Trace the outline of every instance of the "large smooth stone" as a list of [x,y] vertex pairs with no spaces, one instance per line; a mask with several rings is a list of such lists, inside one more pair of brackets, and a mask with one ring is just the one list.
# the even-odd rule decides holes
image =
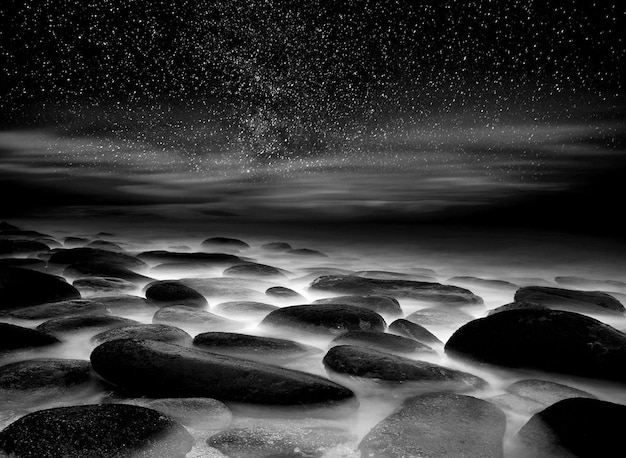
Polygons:
[[79,391],[94,387],[95,381],[91,374],[91,366],[89,361],[70,359],[34,359],[8,364],[0,367],[0,397],[10,404],[32,404],[45,403],[73,397]]
[[27,269],[16,267],[0,267],[0,310],[7,310],[18,307],[34,305],[50,302],[73,299],[77,299],[81,297],[80,293],[76,288],[69,284],[62,278],[47,274]]
[[589,291],[581,291],[547,287],[531,286],[520,288],[515,294],[515,302],[521,302],[541,305],[553,309],[586,313],[617,313],[622,314],[626,312],[624,307],[619,301],[609,294],[601,292]]
[[193,447],[193,439],[182,425],[156,411],[138,406],[118,404],[102,404],[65,407],[43,410],[29,414],[19,419],[0,432],[0,451],[16,457],[62,458],[82,458],[87,457],[110,458],[183,458]]
[[14,318],[33,320],[48,319],[56,317],[61,317],[92,314],[108,314],[109,312],[104,304],[92,299],[76,299],[71,300],[42,304],[25,307],[10,311],[8,315]]
[[0,355],[5,352],[15,350],[34,348],[58,344],[61,342],[57,338],[48,334],[32,329],[6,323],[0,323]]
[[368,348],[350,345],[342,345],[331,348],[322,360],[326,369],[341,375],[371,379],[381,382],[395,384],[402,384],[408,382],[420,382],[422,387],[415,385],[415,388],[426,391],[465,391],[484,388],[487,384],[483,379],[468,373],[451,369],[424,361],[416,360]]
[[192,328],[197,331],[202,332],[221,330],[233,330],[241,327],[240,323],[214,314],[207,311],[185,306],[172,306],[159,309],[153,316],[152,321],[155,324],[168,324],[172,325]]
[[212,253],[192,252],[192,253],[157,250],[158,251],[149,251],[143,252],[137,255],[139,259],[150,262],[167,263],[186,263],[190,265],[219,266],[240,264],[244,261],[237,256],[231,254],[217,253]]
[[209,352],[255,360],[263,362],[284,362],[315,354],[322,353],[320,349],[290,340],[271,337],[254,336],[245,334],[221,332],[208,332],[195,335],[193,342],[194,346]]
[[138,273],[124,266],[106,262],[86,261],[70,264],[63,272],[64,276],[77,279],[83,277],[110,277],[122,279],[140,285],[153,281],[154,279]]
[[473,320],[473,316],[460,310],[446,307],[428,307],[412,313],[406,317],[406,320],[413,322],[422,326],[445,327],[452,327],[456,328],[464,324]]
[[346,388],[321,377],[254,361],[214,354],[203,351],[155,341],[128,339],[108,341],[95,348],[91,355],[92,368],[103,378],[114,385],[143,395],[159,397],[209,397],[225,402],[288,406],[333,406],[356,403],[353,393]]
[[105,295],[113,293],[118,293],[137,289],[136,285],[130,281],[115,277],[108,277],[97,276],[93,277],[82,277],[75,280],[72,283],[81,293],[89,295]]
[[117,294],[119,295],[105,296],[97,296],[97,302],[104,304],[108,310],[114,313],[122,314],[125,313],[132,313],[150,311],[154,312],[157,308],[146,299],[138,296],[123,294]]
[[269,265],[254,263],[246,263],[232,266],[223,271],[223,275],[226,276],[240,277],[285,278],[289,272]]
[[483,300],[468,290],[459,287],[430,282],[422,282],[406,280],[387,280],[373,279],[354,276],[345,276],[335,275],[333,276],[322,276],[313,281],[310,286],[311,289],[347,294],[368,295],[382,295],[400,298],[406,298],[452,305],[465,305],[482,304]]
[[517,437],[520,446],[515,457],[550,458],[578,457],[589,458],[620,456],[623,445],[624,424],[626,424],[626,406],[599,400],[584,398],[570,398],[558,402],[535,414],[519,431]]
[[352,345],[376,349],[382,351],[397,354],[413,354],[418,352],[435,353],[432,348],[413,339],[391,334],[370,331],[354,330],[341,335],[335,338],[331,341],[331,345]]
[[51,334],[56,336],[70,333],[83,332],[99,332],[108,329],[139,324],[137,321],[130,319],[109,315],[103,315],[83,315],[55,318],[48,320],[36,327],[37,330]]
[[273,298],[283,300],[295,302],[304,302],[306,299],[301,295],[295,291],[289,288],[285,287],[278,286],[274,286],[267,289],[265,292],[266,295]]
[[100,249],[84,248],[61,249],[56,250],[49,260],[49,263],[69,265],[80,263],[99,263],[122,267],[129,269],[142,269],[147,267],[145,263],[139,259],[124,253],[118,253]]
[[146,297],[150,302],[159,307],[163,307],[171,305],[182,305],[195,308],[203,309],[209,305],[205,297],[197,291],[177,281],[158,281],[148,285],[145,293]]
[[218,248],[241,249],[245,249],[250,247],[247,243],[242,241],[238,239],[225,237],[212,237],[204,240],[201,244],[203,247],[210,248]]
[[398,301],[394,298],[389,296],[371,296],[349,295],[315,300],[313,303],[318,304],[344,304],[358,306],[373,311],[382,315],[395,316],[401,316],[403,313]]
[[468,323],[456,331],[445,345],[446,353],[506,367],[533,369],[622,382],[626,382],[626,334],[590,317],[565,311],[527,309],[501,312]]
[[139,324],[129,326],[119,327],[102,332],[92,337],[92,342],[99,344],[109,341],[119,339],[138,339],[159,341],[179,345],[186,346],[191,345],[193,338],[187,333],[181,329],[173,326],[162,324]]
[[501,410],[488,402],[469,396],[445,393],[421,395],[407,399],[399,409],[376,425],[363,439],[359,446],[362,458],[453,457],[503,457],[503,438],[506,426],[505,416]]
[[234,318],[257,319],[261,319],[271,312],[279,308],[278,306],[260,302],[250,301],[228,301],[230,302],[225,302],[215,305],[211,310],[217,313]]
[[424,327],[416,323],[403,319],[397,319],[389,325],[388,332],[410,338],[414,339],[427,345],[443,345],[442,341]]
[[320,458],[324,456],[332,457],[332,449],[341,445],[352,443],[355,439],[353,434],[342,429],[322,426],[302,427],[295,426],[289,427],[256,426],[254,427],[239,427],[228,429],[210,437],[207,442],[209,446],[217,449],[230,458]]
[[261,321],[260,326],[264,326],[276,328],[292,333],[305,332],[316,334],[335,336],[353,330],[384,331],[386,326],[384,319],[378,314],[372,311],[355,306],[339,304],[314,304],[310,305],[299,305],[280,308],[270,313]]

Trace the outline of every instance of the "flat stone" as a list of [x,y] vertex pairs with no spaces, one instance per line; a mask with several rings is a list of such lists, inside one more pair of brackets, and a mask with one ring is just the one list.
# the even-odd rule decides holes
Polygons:
[[75,287],[84,294],[97,295],[109,294],[118,292],[131,291],[137,289],[137,286],[132,282],[116,277],[103,277],[96,276],[92,277],[82,277],[77,279],[72,282],[73,286]]
[[277,306],[265,303],[252,301],[228,301],[230,302],[225,302],[215,305],[211,310],[217,313],[233,318],[247,318],[260,319],[264,317],[272,311],[279,308]]
[[27,269],[16,267],[0,267],[0,310],[9,310],[14,308],[70,299],[77,299],[81,297],[80,293],[76,288],[69,284],[63,279],[59,277]]
[[242,241],[238,239],[225,237],[212,237],[204,240],[201,245],[205,247],[221,247],[226,248],[245,249],[250,247],[247,243]]
[[209,398],[174,398],[152,399],[138,398],[124,403],[142,406],[159,412],[182,424],[198,430],[206,431],[209,430],[221,430],[227,428],[232,421],[233,416],[229,408],[223,402]]
[[511,282],[503,280],[493,279],[487,279],[469,276],[456,276],[448,279],[447,282],[459,285],[464,285],[470,287],[480,287],[498,290],[511,291],[517,290],[519,286]]
[[173,305],[181,305],[201,309],[208,307],[208,302],[202,294],[178,281],[158,281],[148,284],[146,291],[146,297],[150,302],[159,307],[163,307]]
[[25,349],[42,347],[59,344],[60,340],[53,336],[33,329],[6,323],[0,323],[0,356],[4,353],[11,351]]
[[272,278],[286,278],[286,276],[289,272],[269,265],[254,263],[245,263],[232,266],[226,269],[222,274],[226,276],[241,277],[259,277],[263,278],[267,277]]

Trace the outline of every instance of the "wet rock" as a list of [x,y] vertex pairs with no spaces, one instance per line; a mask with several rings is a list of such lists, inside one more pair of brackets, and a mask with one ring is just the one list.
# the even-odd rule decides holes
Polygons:
[[121,339],[134,339],[151,340],[184,346],[188,346],[192,344],[193,338],[187,333],[181,329],[173,326],[162,324],[138,324],[127,326],[114,328],[100,333],[92,337],[91,341],[98,345],[112,340]]
[[223,402],[209,398],[180,398],[146,399],[139,398],[128,402],[128,403],[141,406],[155,410],[184,425],[204,431],[209,430],[218,430],[225,429],[231,422],[233,417],[229,408]]
[[470,287],[481,287],[499,290],[511,291],[512,290],[517,290],[520,286],[505,280],[490,279],[468,276],[456,276],[448,279],[447,282],[455,284],[464,285]]
[[117,292],[131,291],[137,288],[135,284],[123,279],[114,277],[101,277],[96,276],[92,277],[85,277],[79,278],[71,283],[84,294],[95,295],[109,294]]
[[535,415],[522,427],[517,436],[520,447],[518,451],[519,456],[530,457],[587,457],[592,458],[604,456],[616,456],[623,447],[623,426],[626,421],[626,406],[593,399],[579,398],[561,400]]
[[27,415],[16,421],[0,432],[0,451],[12,456],[81,458],[90,456],[118,458],[161,457],[183,458],[193,447],[193,439],[182,425],[156,411],[138,406],[118,404],[105,404],[64,407],[38,411]]
[[201,244],[203,247],[214,248],[218,247],[220,248],[241,249],[245,249],[250,247],[248,244],[238,239],[225,237],[212,237],[204,240]]
[[410,388],[425,392],[460,391],[466,391],[484,388],[487,384],[483,379],[468,373],[451,369],[424,361],[416,360],[373,349],[350,345],[342,345],[331,348],[322,360],[326,369],[339,375],[369,379],[382,383],[400,386],[415,382]]
[[307,300],[304,297],[295,291],[289,288],[277,286],[273,287],[269,287],[264,293],[268,296],[275,298],[287,300],[303,301]]
[[346,304],[361,307],[378,313],[382,315],[395,316],[401,316],[403,313],[398,301],[394,298],[389,296],[369,296],[352,295],[348,296],[341,296],[316,300],[312,303],[319,304]]
[[253,281],[235,278],[183,278],[178,280],[183,284],[199,292],[207,298],[228,298],[234,300],[249,300],[251,301],[262,300],[266,298],[264,294],[248,286],[258,284],[258,280]]
[[212,311],[233,318],[261,319],[272,311],[278,309],[279,307],[273,305],[260,302],[248,301],[231,301],[218,304],[212,308]]
[[271,337],[256,336],[238,333],[218,332],[208,332],[199,334],[194,337],[193,344],[198,348],[214,353],[266,362],[279,363],[315,354],[321,353],[320,349],[290,340]]
[[416,323],[403,319],[397,319],[389,325],[388,332],[410,338],[428,345],[443,345],[442,341],[424,327]]
[[72,359],[35,359],[8,364],[0,367],[0,396],[6,403],[19,405],[34,405],[58,401],[76,396],[78,392],[95,387],[96,382],[91,373],[91,366],[89,361]]
[[96,300],[104,305],[110,311],[117,314],[142,312],[149,311],[154,312],[157,308],[144,298],[132,295],[120,294],[119,295],[105,296],[98,296]]
[[468,323],[456,331],[445,345],[446,352],[451,354],[505,367],[533,369],[622,382],[626,381],[626,373],[623,369],[626,365],[626,334],[590,317],[570,312],[550,310],[532,310],[528,309],[501,312]]
[[64,276],[73,278],[88,277],[112,277],[121,279],[141,285],[155,280],[135,272],[125,267],[105,262],[87,261],[70,264],[63,272]]
[[553,280],[560,285],[572,286],[580,288],[595,289],[602,289],[613,290],[617,289],[619,291],[626,289],[626,282],[614,280],[591,279],[575,276],[558,276]]
[[116,243],[104,240],[94,240],[86,245],[87,248],[92,248],[106,250],[116,252],[123,252],[125,251],[121,246]]
[[99,375],[112,384],[138,394],[157,397],[209,397],[225,402],[304,407],[321,405],[332,406],[354,403],[354,395],[350,390],[318,376],[243,359],[209,353],[204,351],[149,340],[120,339],[107,342],[95,348],[91,355],[92,366]]
[[36,254],[42,252],[46,252],[50,250],[49,246],[42,242],[33,240],[4,240],[0,239],[0,255],[23,255]]
[[222,274],[226,276],[241,277],[277,277],[286,278],[287,271],[272,266],[255,263],[246,263],[244,264],[240,264],[227,268]]
[[469,396],[453,394],[427,394],[407,399],[399,409],[376,425],[363,439],[359,446],[363,458],[370,458],[436,457],[468,456],[475,457],[503,457],[503,440],[506,424],[505,416],[501,410],[486,401]]
[[194,329],[195,331],[204,332],[214,330],[233,330],[241,327],[240,323],[214,314],[204,310],[200,310],[194,307],[180,306],[170,306],[159,309],[154,315],[152,321],[155,324],[167,324]]
[[139,259],[150,262],[167,263],[186,263],[190,265],[207,266],[222,266],[239,264],[244,262],[240,257],[231,254],[217,253],[209,253],[195,252],[191,253],[183,252],[174,252],[158,250],[156,251],[149,251],[143,252],[137,255]]
[[260,325],[280,329],[290,333],[306,332],[316,334],[331,336],[339,335],[352,330],[384,331],[386,326],[384,319],[378,314],[372,311],[358,307],[342,304],[314,304],[310,305],[301,305],[285,307],[273,311],[264,318]]
[[337,337],[331,341],[331,345],[349,345],[365,347],[396,354],[413,354],[418,352],[435,353],[432,348],[415,340],[400,336],[379,332],[357,330],[350,331]]
[[15,267],[0,267],[0,310],[6,310],[17,307],[34,305],[48,302],[65,300],[70,299],[77,299],[81,297],[79,291],[74,287],[58,277],[27,269]]
[[16,309],[8,312],[8,316],[14,318],[32,320],[40,320],[58,317],[63,317],[79,315],[98,314],[108,314],[109,312],[104,304],[92,299],[76,299],[74,300],[63,301],[36,305]]
[[60,342],[57,338],[48,334],[32,329],[6,323],[0,323],[0,355],[8,351],[25,349],[43,347],[51,345],[59,344]]
[[324,257],[324,258],[328,257],[326,254],[321,252],[317,250],[302,248],[298,249],[294,249],[287,251],[287,253],[300,256],[315,257]]
[[145,263],[139,259],[124,253],[118,253],[99,249],[82,247],[78,248],[56,250],[48,262],[56,264],[70,265],[80,263],[98,263],[107,264],[111,266],[123,267],[130,270],[137,269],[142,269],[147,267]]
[[384,295],[399,298],[408,298],[452,305],[464,305],[483,304],[482,299],[468,290],[459,287],[429,282],[421,282],[405,280],[382,280],[351,276],[322,276],[311,283],[310,289],[326,291],[336,293],[370,295]]
[[139,324],[137,321],[130,319],[109,315],[88,315],[84,315],[55,318],[48,320],[36,327],[37,330],[53,335],[57,336],[65,334],[80,332],[97,332],[113,328]]
[[69,248],[72,248],[83,247],[89,243],[89,239],[81,237],[75,237],[69,236],[71,237],[66,237],[63,241],[63,245]]
[[272,242],[264,244],[260,247],[266,250],[277,251],[288,251],[293,249],[291,245],[289,243],[283,242]]
[[444,327],[458,327],[461,325],[473,320],[474,316],[456,309],[436,307],[428,307],[414,312],[406,317],[407,320],[423,326]]
[[622,304],[612,296],[606,293],[589,291],[581,291],[547,287],[532,286],[520,288],[515,294],[515,302],[521,302],[537,304],[553,309],[579,312],[602,313],[615,313],[624,314],[626,310]]
[[540,310],[544,310],[549,309],[542,305],[534,303],[522,302],[514,302],[507,304],[503,305],[491,310],[489,310],[488,315],[492,315],[498,313],[513,310],[525,310],[529,309]]
[[280,428],[260,425],[253,427],[237,427],[226,430],[210,437],[207,442],[209,446],[217,449],[229,457],[236,458],[313,458],[326,456],[337,446],[353,442],[355,438],[353,434],[342,429],[330,427],[293,427],[285,426]]
[[201,309],[208,307],[208,302],[204,296],[197,291],[177,281],[157,281],[148,285],[145,293],[148,300],[155,305],[159,307],[164,307],[174,305],[181,305]]

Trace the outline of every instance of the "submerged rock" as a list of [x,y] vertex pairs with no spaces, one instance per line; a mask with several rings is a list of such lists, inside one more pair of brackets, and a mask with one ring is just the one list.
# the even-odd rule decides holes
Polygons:
[[155,410],[184,425],[189,426],[195,429],[205,430],[220,430],[226,428],[231,422],[233,417],[229,408],[223,403],[215,399],[207,398],[174,398],[152,399],[139,398],[129,401],[128,403],[141,406]]
[[483,304],[482,299],[468,290],[459,287],[430,282],[422,282],[406,280],[383,280],[351,276],[332,275],[319,277],[311,283],[310,289],[326,291],[337,293],[367,295],[384,295],[399,298],[407,298],[452,305],[464,305]]
[[159,341],[183,346],[187,346],[191,345],[193,339],[190,335],[181,329],[173,326],[162,324],[139,324],[115,328],[100,333],[92,337],[92,342],[99,344],[109,341],[119,339],[138,339]]
[[50,458],[54,457],[75,458],[94,457],[137,458],[160,457],[183,458],[193,447],[193,439],[182,425],[156,411],[138,406],[118,404],[103,404],[66,407],[42,410],[29,414],[19,419],[0,432],[0,451],[12,456]]
[[46,319],[57,317],[63,317],[79,315],[94,314],[108,314],[109,312],[103,303],[93,299],[77,299],[43,304],[20,308],[8,312],[8,315],[14,318],[33,320]]
[[167,263],[176,263],[183,262],[189,265],[208,266],[219,266],[239,264],[244,261],[237,256],[231,254],[194,252],[190,253],[184,252],[175,252],[160,250],[143,252],[137,255],[139,259],[150,262]]
[[255,426],[253,427],[235,427],[219,433],[209,438],[207,442],[209,446],[215,448],[231,458],[320,458],[337,446],[354,442],[356,437],[346,430],[330,427],[289,427]]
[[68,277],[80,278],[83,277],[110,277],[117,278],[141,285],[155,280],[154,279],[138,273],[124,266],[106,262],[94,261],[84,261],[71,264],[64,270],[63,274]]
[[302,301],[306,300],[304,297],[295,291],[289,288],[278,286],[268,288],[265,292],[266,295],[271,297],[280,299],[296,301]]
[[137,296],[122,294],[109,296],[98,296],[96,300],[100,303],[104,304],[107,309],[115,313],[134,313],[146,311],[152,311],[156,310],[156,307],[144,298]]
[[423,326],[434,326],[453,327],[455,328],[473,320],[474,316],[456,309],[436,307],[428,307],[414,312],[406,317],[407,320]]
[[92,315],[87,314],[75,316],[55,318],[46,321],[38,326],[36,329],[56,336],[70,333],[81,332],[99,332],[108,329],[139,324],[137,321],[130,319],[109,315],[104,315],[100,314]]
[[202,309],[208,307],[208,302],[204,296],[197,291],[177,281],[157,281],[148,285],[145,293],[148,300],[153,304],[159,307],[163,307],[173,305],[178,305]]
[[113,266],[122,267],[129,269],[141,269],[147,267],[145,263],[136,257],[123,253],[118,253],[100,249],[83,247],[83,248],[62,249],[56,250],[49,260],[50,263],[57,264],[63,264],[68,265],[80,263],[96,263]]
[[318,376],[253,361],[210,353],[200,350],[148,340],[122,339],[107,342],[97,347],[91,354],[92,366],[99,375],[112,384],[138,394],[159,397],[209,397],[225,402],[307,407],[323,405],[334,406],[355,403],[354,394],[344,387]]
[[427,394],[407,399],[399,409],[376,425],[363,439],[359,446],[363,458],[442,457],[503,457],[503,438],[506,426],[505,416],[500,409],[486,401],[469,396],[453,394]]
[[49,346],[61,343],[59,339],[49,334],[32,329],[6,323],[0,323],[0,357],[4,353],[10,351]]
[[94,295],[107,294],[118,292],[131,291],[136,289],[138,287],[133,283],[125,279],[114,277],[107,277],[95,276],[93,277],[81,277],[72,282],[73,285],[83,293]]
[[372,270],[358,271],[353,274],[357,276],[369,278],[371,279],[390,280],[416,280],[416,277],[429,278],[429,281],[434,281],[434,277],[438,274],[434,270],[423,268],[413,268],[411,273],[406,273],[378,270]]
[[15,267],[0,267],[0,310],[8,310],[14,308],[70,299],[77,299],[81,297],[80,293],[76,288],[69,284],[62,278],[47,274],[23,268]]
[[277,306],[261,302],[247,301],[231,301],[218,304],[213,307],[212,311],[229,317],[238,318],[259,319],[264,317],[271,312],[279,308]]
[[288,332],[305,332],[324,335],[336,336],[352,330],[368,330],[381,332],[385,330],[386,324],[383,318],[375,312],[355,306],[340,304],[314,304],[310,305],[301,305],[285,307],[273,311],[264,318],[260,325],[282,329]]
[[251,263],[239,264],[227,268],[223,273],[223,275],[237,277],[277,277],[286,278],[287,271],[268,265],[249,262]]
[[196,335],[192,341],[195,347],[214,353],[256,360],[264,362],[283,362],[315,354],[322,353],[320,349],[290,340],[271,337],[263,337],[237,333],[219,332],[209,332]]
[[268,250],[275,251],[288,251],[293,249],[291,245],[289,243],[283,242],[271,242],[262,245],[261,248]]
[[532,286],[520,288],[515,294],[515,302],[521,302],[541,305],[552,309],[573,311],[577,312],[606,313],[615,313],[624,314],[626,310],[622,304],[611,295],[602,292],[570,290],[566,289],[547,287]]
[[396,354],[413,354],[418,352],[435,353],[432,348],[413,339],[412,339],[388,333],[357,330],[353,330],[341,335],[331,341],[331,345],[351,345],[365,347]]
[[467,276],[456,276],[448,279],[447,282],[457,284],[465,285],[470,287],[474,286],[502,290],[516,290],[520,287],[515,284],[508,281],[503,280],[491,279],[486,279],[477,277]]
[[553,280],[559,284],[584,288],[603,289],[613,289],[622,290],[626,289],[626,282],[614,280],[591,279],[575,276],[558,276]]
[[322,360],[327,369],[341,375],[371,379],[381,383],[390,384],[399,386],[408,382],[419,382],[422,386],[414,385],[415,390],[429,392],[454,391],[465,391],[484,388],[487,384],[483,379],[468,373],[451,369],[431,363],[399,356],[373,349],[350,345],[339,345],[330,349]]
[[527,309],[501,312],[468,323],[456,331],[445,345],[445,352],[491,364],[514,368],[538,369],[546,371],[622,382],[626,382],[626,373],[623,369],[626,365],[626,334],[590,317],[565,311]]
[[397,319],[389,325],[388,332],[410,338],[428,345],[443,345],[442,341],[424,327],[411,321],[404,319]]
[[365,296],[359,295],[348,295],[329,298],[318,299],[313,302],[315,304],[346,304],[361,307],[383,315],[396,316],[401,316],[403,313],[398,301],[394,298],[389,296],[385,296],[369,295]]
[[214,330],[233,330],[238,328],[242,325],[235,321],[214,314],[204,310],[200,310],[194,307],[180,306],[170,306],[159,309],[154,315],[152,321],[155,324],[167,324],[193,328],[202,332]]
[[530,457],[586,457],[590,458],[616,456],[623,447],[623,426],[626,422],[626,406],[593,399],[581,398],[572,398],[559,401],[533,416],[519,431],[517,437],[520,448],[518,452],[519,456]]

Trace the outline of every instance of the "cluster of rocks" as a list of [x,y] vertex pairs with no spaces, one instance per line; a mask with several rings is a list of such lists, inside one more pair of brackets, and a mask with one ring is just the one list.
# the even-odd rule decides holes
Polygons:
[[[522,379],[495,396],[484,377],[432,361],[444,355],[465,365],[479,365],[482,370],[540,371],[555,376],[584,378],[619,384],[626,384],[626,334],[591,316],[622,316],[625,307],[611,293],[538,285],[519,286],[511,281],[454,276],[441,285],[434,270],[416,268],[408,273],[377,270],[350,271],[333,267],[303,265],[302,272],[313,276],[306,293],[288,281],[299,274],[245,256],[251,244],[230,237],[212,237],[200,242],[201,250],[129,252],[124,242],[107,240],[112,234],[99,234],[96,238],[68,237],[60,241],[49,235],[1,223],[0,234],[0,396],[15,417],[0,432],[0,456],[185,457],[200,442],[230,457],[323,457],[343,447],[367,457],[446,456],[503,456],[508,412],[523,413],[529,420],[514,436],[515,452],[523,456],[607,456],[618,447],[618,428],[626,419],[626,406],[602,400],[588,392],[554,381]],[[360,438],[336,418],[356,418],[361,399],[382,394],[395,398],[399,406]],[[277,255],[319,262],[330,258],[323,253],[277,241],[260,246],[275,259]],[[473,310],[485,302],[466,286],[514,293],[513,301],[478,318]],[[88,360],[61,357],[77,340],[89,350]],[[212,275],[163,279],[162,272],[210,271]],[[262,424],[247,424],[248,413],[269,411],[274,418]],[[556,277],[559,284],[590,285],[578,277]],[[434,330],[442,327],[456,330],[444,343]],[[418,310],[405,314],[404,301],[421,304]],[[592,284],[621,288],[626,284],[596,281]],[[306,294],[332,296],[310,301]]]

